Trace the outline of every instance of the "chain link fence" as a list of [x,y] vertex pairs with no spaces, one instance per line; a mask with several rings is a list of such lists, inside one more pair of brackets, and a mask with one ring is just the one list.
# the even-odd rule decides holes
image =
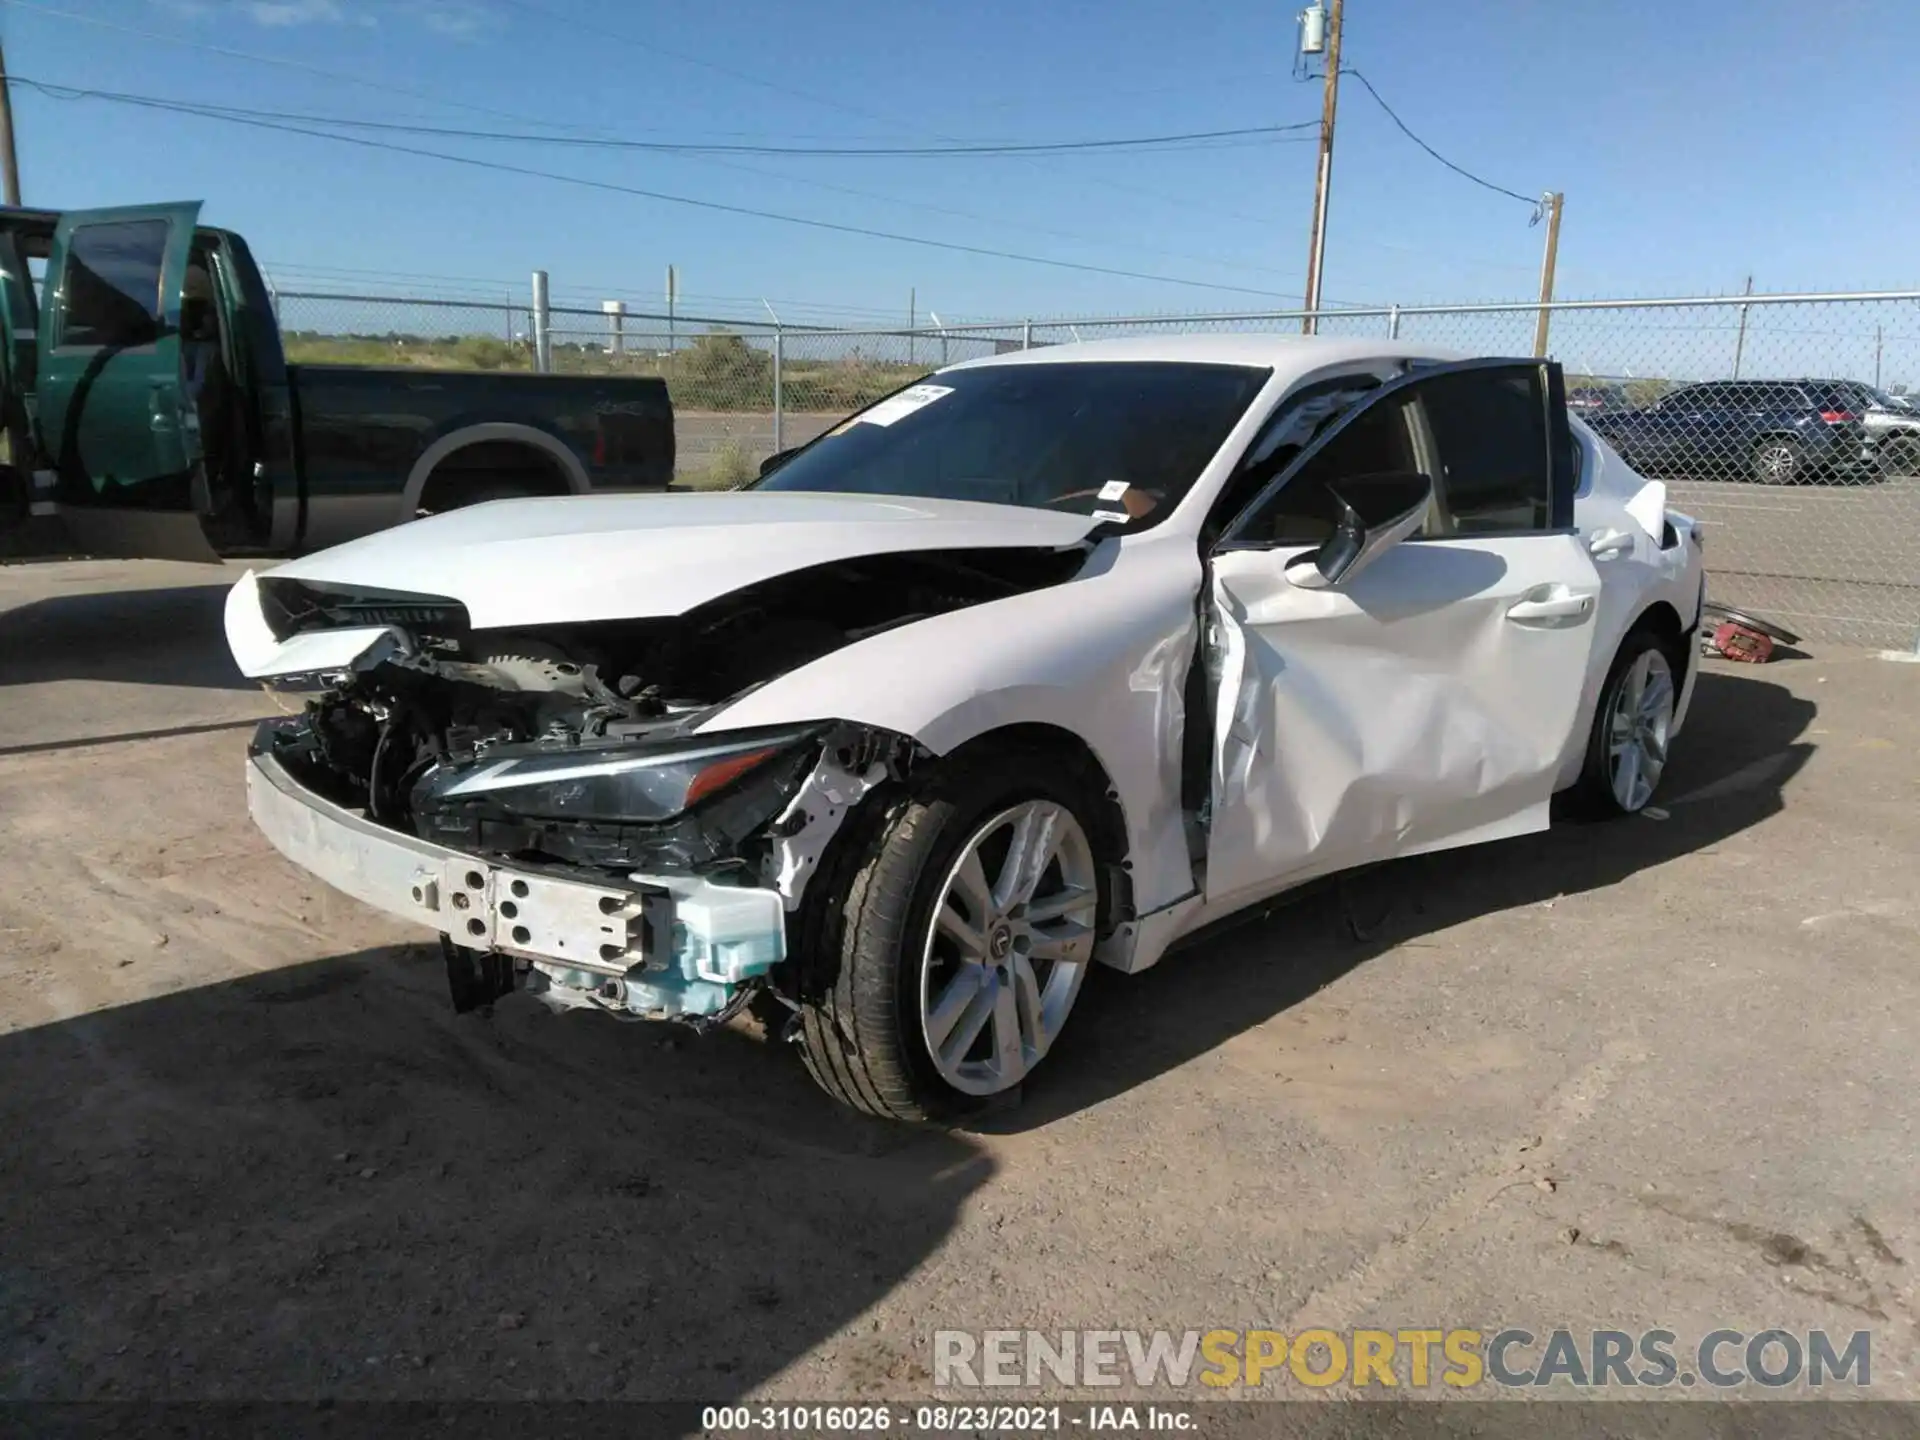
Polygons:
[[[1920,384],[1920,292],[1558,303],[1548,307],[1547,352],[1565,367],[1570,406],[1643,472],[1668,482],[1670,503],[1705,522],[1713,599],[1770,617],[1810,638],[1908,650],[1920,642],[1920,409],[1904,397]],[[751,477],[767,454],[811,440],[848,413],[944,365],[1019,349],[1123,336],[1174,333],[1301,333],[1300,311],[1028,321],[901,331],[826,329],[556,307],[540,315],[526,305],[285,293],[276,300],[293,361],[661,376],[673,396],[682,484],[729,486]],[[1541,307],[1515,304],[1385,307],[1324,312],[1314,322],[1319,335],[1403,338],[1475,355],[1533,354]]]

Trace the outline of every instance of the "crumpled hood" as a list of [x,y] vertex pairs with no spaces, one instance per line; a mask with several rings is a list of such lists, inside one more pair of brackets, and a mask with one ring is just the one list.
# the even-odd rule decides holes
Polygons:
[[812,566],[861,556],[922,550],[1066,546],[1083,538],[1099,523],[1090,515],[969,502],[795,492],[750,491],[586,496],[496,501],[418,520],[274,568],[272,576],[450,598],[463,603],[476,629],[678,615],[747,585]]

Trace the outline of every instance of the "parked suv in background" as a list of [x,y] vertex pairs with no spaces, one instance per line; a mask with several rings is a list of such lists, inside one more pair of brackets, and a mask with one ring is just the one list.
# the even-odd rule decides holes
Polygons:
[[1862,387],[1870,399],[1863,418],[1868,438],[1874,444],[1883,474],[1920,475],[1920,412],[1911,396],[1889,394],[1872,387]]
[[1635,468],[1645,473],[1684,472],[1739,475],[1764,484],[1785,484],[1817,475],[1843,479],[1866,479],[1878,474],[1877,446],[1867,432],[1866,417],[1873,402],[1871,387],[1849,381],[1808,379],[1710,382],[1681,387],[1643,409],[1590,413],[1585,418]]
[[1584,418],[1590,418],[1592,412],[1628,409],[1630,405],[1623,387],[1616,384],[1597,382],[1568,387],[1567,407]]

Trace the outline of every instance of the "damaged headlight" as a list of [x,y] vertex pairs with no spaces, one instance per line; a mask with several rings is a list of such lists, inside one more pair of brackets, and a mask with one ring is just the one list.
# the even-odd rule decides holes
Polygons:
[[423,780],[415,806],[437,809],[479,804],[531,819],[649,823],[671,819],[794,752],[819,733],[818,726],[683,740],[669,745],[589,747],[498,756],[459,766],[442,766]]

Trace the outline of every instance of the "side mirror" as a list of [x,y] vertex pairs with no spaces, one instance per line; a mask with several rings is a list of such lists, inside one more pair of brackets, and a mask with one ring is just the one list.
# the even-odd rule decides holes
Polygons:
[[789,447],[770,455],[761,462],[757,473],[759,477],[764,478],[785,464],[796,452],[799,447]]
[[1286,578],[1297,587],[1309,589],[1331,589],[1355,577],[1380,555],[1421,526],[1431,503],[1434,488],[1430,476],[1413,472],[1390,472],[1350,477],[1329,484],[1328,489],[1336,510],[1334,534],[1317,549],[1297,558],[1286,568]]

